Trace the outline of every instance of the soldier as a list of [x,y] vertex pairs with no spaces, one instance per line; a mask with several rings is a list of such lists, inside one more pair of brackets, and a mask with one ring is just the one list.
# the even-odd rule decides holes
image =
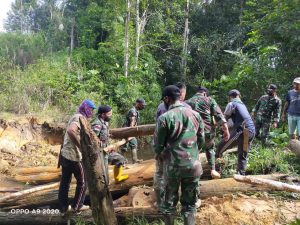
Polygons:
[[164,168],[166,168],[164,172],[165,186],[165,199],[161,207],[161,211],[166,214],[165,219],[165,224],[174,224],[174,215],[179,197],[178,194],[180,184],[181,186],[181,195],[180,200],[182,208],[182,213],[185,225],[195,225],[195,205],[197,198],[197,187],[202,171],[201,163],[198,159],[199,153],[197,148],[201,147],[204,141],[204,125],[199,114],[181,104],[179,100],[180,91],[175,85],[170,85],[163,90],[162,97],[164,102],[168,107],[168,111],[158,118],[154,138],[154,147],[156,155],[156,158],[160,158],[163,160]]
[[[157,202],[157,206],[160,207],[164,197],[165,189],[164,181],[163,176],[163,161],[158,158],[156,160],[156,170],[154,176],[154,188],[156,195]],[[179,99],[181,103],[185,106],[189,108],[191,108],[189,105],[184,102],[185,97],[186,93],[186,85],[182,83],[178,82],[174,85],[177,86],[179,88],[180,92],[180,97]],[[157,120],[159,116],[163,114],[167,111],[167,107],[169,107],[163,102],[157,107],[156,120]]]
[[[185,106],[191,108],[186,102],[184,102],[186,94],[186,85],[180,82],[178,82],[174,85],[177,86],[180,90],[180,102]],[[160,103],[157,109],[156,118],[157,120],[157,118],[168,110],[167,107],[163,101],[162,103]]]
[[[106,105],[101,105],[103,106],[99,106],[98,110],[97,117],[93,123],[92,124],[92,128],[93,130],[99,138],[100,140],[100,147],[103,149],[108,146],[109,140],[109,122],[112,116],[112,111],[111,107]],[[115,182],[120,182],[125,180],[128,179],[128,175],[122,175],[123,166],[125,162],[125,158],[123,156],[116,152],[103,152],[104,154],[105,165],[107,174],[107,178],[108,176],[108,163],[111,163],[111,165],[114,165],[114,176]]]
[[255,127],[252,119],[246,107],[240,98],[240,92],[234,89],[228,92],[228,97],[229,103],[228,103],[224,112],[225,118],[227,119],[231,118],[233,122],[232,132],[230,133],[230,137],[228,141],[222,140],[217,148],[216,157],[220,157],[224,151],[237,145],[238,147],[238,167],[237,172],[241,175],[245,175],[246,168],[247,162],[247,154],[250,149],[251,143],[255,135]]
[[262,144],[265,145],[266,143],[267,138],[269,134],[270,127],[272,126],[272,128],[276,128],[280,118],[281,105],[281,101],[279,97],[278,97],[276,93],[277,89],[277,86],[271,83],[268,87],[267,91],[267,95],[263,95],[258,101],[252,111],[252,116],[255,121],[256,133],[256,137],[261,139]]
[[92,101],[85,99],[81,104],[76,114],[72,116],[68,123],[64,137],[64,141],[61,150],[60,155],[59,166],[62,165],[62,174],[59,189],[59,195],[58,195],[60,206],[60,212],[65,213],[68,209],[68,193],[71,181],[72,175],[73,173],[77,182],[74,200],[71,207],[75,213],[79,213],[80,209],[82,209],[85,197],[86,187],[86,178],[82,162],[82,155],[80,149],[81,148],[80,141],[80,130],[81,128],[79,120],[80,116],[89,119],[93,116],[93,111],[96,107]]
[[[123,127],[132,127],[137,126],[140,118],[139,113],[139,111],[144,109],[146,105],[146,103],[144,99],[140,98],[138,99],[137,99],[135,104],[133,108],[130,109],[126,115],[125,121]],[[122,147],[122,151],[125,152],[130,148],[132,152],[132,159],[133,163],[137,163],[142,161],[143,160],[139,160],[137,154],[137,140],[136,138],[132,138],[131,140],[127,142],[127,144]]]
[[[283,108],[282,117],[282,121],[285,121],[286,117],[286,114],[288,114],[288,123],[290,138],[293,139],[300,138],[300,77],[298,77],[293,80],[293,90],[288,91],[288,93],[286,97],[286,101]],[[296,130],[297,130],[298,136],[297,138]]]
[[214,180],[220,178],[220,174],[216,171],[215,166],[215,140],[214,142],[215,136],[215,119],[218,124],[222,126],[222,129],[224,133],[224,139],[227,140],[229,139],[229,132],[226,120],[220,108],[216,102],[212,97],[208,96],[207,97],[208,91],[205,87],[199,87],[196,94],[185,102],[190,105],[192,109],[199,113],[201,117],[205,124],[205,143],[204,148],[208,162],[211,168],[211,175]]

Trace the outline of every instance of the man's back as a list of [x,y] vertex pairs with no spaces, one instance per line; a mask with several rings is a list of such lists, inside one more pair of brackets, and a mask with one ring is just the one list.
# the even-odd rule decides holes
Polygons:
[[200,116],[195,112],[179,103],[171,106],[168,111],[159,117],[158,122],[158,130],[156,140],[161,150],[166,146],[166,151],[170,151],[170,164],[176,166],[193,166],[194,161],[198,159],[198,149],[197,136],[200,140],[204,135],[204,125]]
[[193,96],[193,97],[186,101],[192,108],[194,110],[199,113],[205,124],[205,132],[209,133],[211,131],[213,124],[213,116],[216,118],[217,122],[221,121],[226,122],[226,121],[222,112],[220,108],[214,99],[210,97],[197,93],[197,94]]

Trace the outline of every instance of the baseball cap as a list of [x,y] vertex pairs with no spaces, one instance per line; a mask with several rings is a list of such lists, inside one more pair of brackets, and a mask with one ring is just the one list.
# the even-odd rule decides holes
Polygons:
[[98,114],[106,113],[111,111],[112,109],[110,106],[106,105],[102,105],[100,106],[99,106],[98,110]]
[[88,99],[86,99],[82,102],[85,102],[90,108],[95,109],[97,108],[95,104],[93,103],[94,102]]
[[241,95],[239,91],[237,89],[233,89],[228,92],[228,96],[235,97],[237,97],[239,95],[240,96]]
[[146,105],[146,103],[144,99],[142,98],[138,98],[136,101],[136,103],[140,103],[141,104]]
[[170,86],[166,86],[163,90],[162,95],[162,99],[167,96],[169,97],[178,98],[180,95],[180,90],[177,86],[173,85],[168,85]]
[[294,79],[293,82],[294,83],[300,84],[300,77],[298,77]]

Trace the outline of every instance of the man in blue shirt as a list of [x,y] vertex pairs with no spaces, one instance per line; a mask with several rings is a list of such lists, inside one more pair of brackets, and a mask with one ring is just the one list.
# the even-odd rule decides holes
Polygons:
[[236,89],[229,91],[228,96],[229,98],[229,102],[225,109],[224,114],[226,119],[232,119],[233,123],[233,127],[231,130],[230,137],[228,141],[222,140],[217,148],[216,157],[220,157],[226,150],[231,148],[237,145],[238,147],[238,165],[237,172],[242,175],[246,175],[245,174],[247,163],[247,154],[250,148],[250,144],[255,136],[255,126],[253,121],[246,107],[240,98],[240,92]]
[[294,89],[289,91],[286,97],[286,101],[283,109],[282,116],[282,121],[285,121],[286,117],[286,112],[288,115],[288,122],[289,132],[291,139],[295,139],[297,138],[296,129],[298,134],[298,140],[300,136],[300,77],[294,79],[293,83]]

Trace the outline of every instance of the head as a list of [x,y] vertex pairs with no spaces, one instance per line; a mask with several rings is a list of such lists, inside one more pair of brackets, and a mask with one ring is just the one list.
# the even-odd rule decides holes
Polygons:
[[199,86],[197,89],[197,93],[199,93],[205,96],[209,96],[209,93],[208,89],[202,86]]
[[277,87],[275,84],[270,84],[267,89],[267,94],[270,96],[275,96],[276,95]]
[[300,77],[296,77],[298,78],[295,78],[293,82],[293,86],[296,91],[300,91]]
[[85,99],[81,104],[79,107],[78,112],[84,116],[89,119],[90,118],[92,118],[93,114],[93,110],[97,108],[96,107],[94,103],[90,100],[89,99]]
[[186,92],[186,85],[184,83],[178,82],[174,85],[177,86],[179,88],[180,92],[180,101],[184,101],[185,100]]
[[136,101],[135,106],[137,110],[143,110],[145,108],[146,104],[145,100],[141,98],[138,98]]
[[240,100],[241,95],[239,91],[235,89],[231,90],[228,92],[228,101],[230,101],[235,98],[239,98]]
[[111,120],[112,114],[112,108],[110,106],[106,105],[102,105],[98,107],[98,113],[97,111],[98,117],[99,119],[103,119],[104,121],[109,122]]
[[162,93],[162,99],[167,109],[169,106],[180,100],[180,90],[177,86],[173,85],[170,85],[165,87]]

